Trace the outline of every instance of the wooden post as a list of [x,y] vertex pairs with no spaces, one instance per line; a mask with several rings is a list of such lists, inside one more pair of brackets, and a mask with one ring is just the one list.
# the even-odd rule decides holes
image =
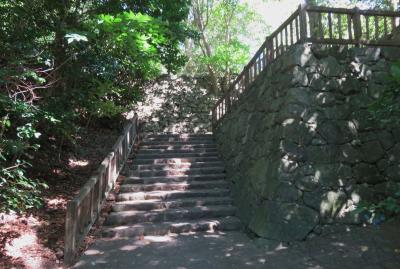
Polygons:
[[379,20],[378,16],[374,16],[374,20],[375,32],[375,38],[378,42],[379,36]]
[[250,68],[249,70],[246,65],[245,69],[246,69],[244,73],[245,81],[244,89],[246,89],[248,86],[250,82],[249,75]]
[[231,91],[228,90],[225,96],[226,108],[226,113],[229,113],[231,110],[231,100],[230,95],[231,97]]
[[64,262],[66,265],[70,265],[74,262],[77,248],[76,242],[77,242],[76,238],[77,234],[77,203],[75,200],[71,200],[73,201],[68,202],[67,207],[65,227],[65,240],[64,245],[65,243],[64,252]]
[[353,30],[352,23],[352,18],[348,13],[347,17],[348,31],[348,38],[351,42],[353,39],[353,32],[352,28]]
[[215,107],[212,111],[212,120],[211,118],[212,126],[212,130],[214,133],[215,129],[217,120],[216,117],[216,110]]
[[96,180],[90,180],[88,181],[92,183],[92,186],[89,190],[89,195],[88,193],[89,199],[89,203],[90,217],[90,223],[94,223],[98,215],[97,206],[97,200],[96,194],[94,188],[96,184]]
[[274,59],[274,54],[273,39],[269,37],[267,39],[267,61],[266,66],[270,66],[269,65]]
[[354,38],[356,42],[357,46],[360,46],[361,42],[362,32],[360,15],[358,6],[357,8],[356,6],[354,9],[353,25],[354,27]]
[[98,186],[97,190],[95,190],[99,193],[97,194],[98,198],[98,211],[100,214],[101,208],[101,206],[103,198],[103,191],[104,185],[105,183],[103,178],[101,174],[97,174]]
[[307,5],[306,3],[302,3],[299,7],[300,11],[300,40],[301,42],[305,42],[307,39]]
[[[315,12],[310,12],[308,15],[309,19],[310,33],[309,33],[311,38],[313,39],[317,39],[320,32],[320,30],[323,26],[319,23],[319,19],[321,15],[321,14],[319,11],[318,14]],[[307,21],[306,24],[307,26]]]
[[330,11],[328,14],[328,20],[329,34],[329,38],[332,39],[333,39],[333,25],[332,18],[332,14]]

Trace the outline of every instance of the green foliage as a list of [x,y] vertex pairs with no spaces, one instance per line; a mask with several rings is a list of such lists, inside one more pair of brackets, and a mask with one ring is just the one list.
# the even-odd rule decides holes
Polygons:
[[378,99],[369,106],[369,110],[371,114],[373,119],[381,123],[383,127],[389,127],[387,128],[395,127],[400,127],[400,64],[400,60],[391,66],[390,72],[390,76],[388,79],[387,88]]
[[357,207],[354,213],[362,214],[365,221],[371,224],[378,224],[386,219],[391,216],[400,214],[400,190],[392,197],[388,197],[384,199],[377,203],[366,203],[361,202]]
[[40,181],[31,178],[26,172],[36,151],[40,150],[40,133],[53,138],[61,148],[64,143],[73,143],[78,129],[100,119],[121,119],[121,113],[128,111],[142,97],[143,91],[140,86],[147,80],[154,78],[163,71],[176,72],[185,64],[186,58],[180,51],[181,43],[192,33],[186,23],[189,10],[189,0],[151,0],[89,1],[73,0],[65,1],[43,0],[2,0],[0,4],[0,155],[0,174],[1,178],[0,195],[1,210],[15,210],[22,211],[40,204],[39,195],[44,186]]
[[25,168],[30,164],[26,162],[21,162],[18,158],[13,166],[1,169],[0,174],[0,186],[1,190],[0,195],[0,211],[5,212],[12,210],[16,212],[23,212],[31,208],[42,206],[43,202],[41,196],[42,189],[47,188],[46,184],[35,179],[27,178]]
[[[186,68],[186,72],[197,74],[208,74],[212,80],[215,80],[214,84],[219,85],[211,85],[213,91],[225,91],[231,79],[240,72],[247,63],[250,58],[250,48],[246,41],[247,36],[252,36],[252,41],[256,41],[257,38],[262,38],[267,35],[267,30],[260,16],[246,4],[235,0],[223,0],[207,1],[204,0],[200,1],[192,1],[193,6],[191,13],[193,26],[197,30],[199,34],[193,45],[189,45],[187,49],[191,57],[189,62]],[[258,33],[254,24],[261,25],[261,29],[262,33]]]
[[[94,32],[98,32],[97,40],[103,40],[105,48],[111,55],[117,59],[119,64],[124,65],[133,74],[138,74],[143,79],[153,78],[159,74],[161,65],[161,58],[158,52],[158,48],[164,45],[167,39],[166,35],[168,31],[164,23],[160,20],[141,13],[136,14],[132,12],[124,12],[115,16],[109,15],[100,15]],[[133,55],[136,58],[130,59]]]
[[208,41],[212,44],[214,54],[210,56],[203,56],[204,60],[212,65],[218,71],[220,78],[228,70],[234,73],[240,72],[243,67],[247,62],[249,58],[249,46],[243,43],[240,39],[249,32],[248,26],[250,22],[257,19],[256,13],[245,4],[240,4],[236,1],[221,1],[216,3],[211,13],[206,31],[208,37]]
[[224,76],[225,72],[229,70],[231,72],[236,74],[240,72],[243,67],[247,62],[249,57],[249,46],[240,42],[240,41],[236,39],[227,44],[220,44],[215,48],[215,52],[213,55],[200,57],[199,60],[202,64],[212,66],[219,76]]
[[0,211],[6,211],[13,210],[17,212],[25,211],[27,209],[40,206],[42,202],[40,195],[41,190],[47,187],[44,183],[38,180],[27,177],[25,169],[30,166],[29,160],[30,156],[30,152],[38,150],[39,148],[38,140],[41,134],[36,128],[43,115],[39,110],[20,101],[14,101],[0,93],[0,168]]

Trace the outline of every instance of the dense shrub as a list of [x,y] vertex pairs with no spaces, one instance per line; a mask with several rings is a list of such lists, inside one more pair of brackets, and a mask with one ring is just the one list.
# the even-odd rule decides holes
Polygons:
[[5,0],[0,2],[0,211],[14,210],[21,211],[40,205],[40,192],[46,185],[39,180],[31,178],[26,171],[32,161],[32,154],[40,149],[40,135],[44,134],[58,141],[59,148],[65,141],[73,143],[75,135],[80,126],[87,126],[96,121],[103,119],[120,119],[122,113],[127,111],[143,96],[142,83],[157,76],[164,69],[170,72],[176,71],[185,63],[185,58],[180,52],[180,45],[191,32],[185,23],[188,13],[189,0],[172,1],[166,0],[81,1],[77,0],[64,1],[44,0]]

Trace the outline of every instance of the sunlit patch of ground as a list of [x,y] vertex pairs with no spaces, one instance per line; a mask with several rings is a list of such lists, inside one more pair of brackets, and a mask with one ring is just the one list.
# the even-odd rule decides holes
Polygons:
[[61,143],[48,136],[48,144],[44,144],[34,157],[32,161],[32,169],[28,171],[30,177],[39,179],[47,183],[50,187],[42,193],[44,207],[32,210],[25,216],[19,216],[13,213],[8,214],[0,213],[0,269],[10,269],[8,268],[48,269],[59,268],[63,262],[65,216],[67,204],[87,181],[92,173],[97,169],[99,164],[105,157],[117,139],[121,130],[98,127],[83,128],[77,138],[76,145],[65,144],[61,150],[57,146]]
[[59,267],[60,262],[55,255],[53,251],[42,244],[38,236],[38,228],[43,224],[37,217],[29,216],[18,216],[13,213],[8,214],[2,214],[0,217],[0,232],[2,244],[0,251],[2,254],[2,260],[0,263],[0,268],[25,268],[30,269],[53,268]]
[[46,208],[51,209],[66,209],[67,202],[69,202],[65,199],[66,198],[61,196],[57,196],[52,198],[45,198]]
[[87,160],[78,160],[74,158],[70,158],[69,161],[69,167],[73,168],[78,167],[84,167],[88,165],[89,163],[89,161]]

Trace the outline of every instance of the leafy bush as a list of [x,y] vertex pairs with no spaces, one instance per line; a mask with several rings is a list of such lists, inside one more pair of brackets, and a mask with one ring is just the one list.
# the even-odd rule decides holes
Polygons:
[[360,203],[357,208],[355,212],[363,215],[366,222],[373,224],[378,224],[382,222],[391,216],[400,214],[400,190],[392,197],[388,197],[384,199],[377,203]]
[[383,127],[393,128],[394,127],[400,127],[400,61],[399,61],[391,65],[390,73],[390,77],[388,79],[388,86],[379,99],[372,103],[368,110],[372,113],[372,118],[376,120],[381,123]]
[[17,212],[25,211],[27,209],[40,206],[42,202],[40,195],[41,190],[48,186],[38,180],[27,177],[25,169],[30,166],[30,156],[29,152],[38,150],[39,148],[37,141],[41,134],[36,130],[36,126],[43,114],[32,106],[20,101],[14,101],[0,93],[0,184],[0,211],[6,211],[13,210]]
[[40,192],[46,186],[41,181],[31,178],[26,172],[33,160],[34,152],[40,150],[40,142],[39,138],[42,133],[58,142],[59,151],[66,142],[74,144],[77,131],[82,127],[98,121],[119,122],[122,113],[127,111],[145,94],[141,86],[147,80],[155,77],[163,70],[173,73],[183,66],[186,59],[181,52],[181,44],[190,32],[186,22],[189,10],[189,0],[151,0],[85,1],[75,0],[65,1],[43,0],[1,0],[0,5],[0,211],[9,210],[21,211],[40,205]]

